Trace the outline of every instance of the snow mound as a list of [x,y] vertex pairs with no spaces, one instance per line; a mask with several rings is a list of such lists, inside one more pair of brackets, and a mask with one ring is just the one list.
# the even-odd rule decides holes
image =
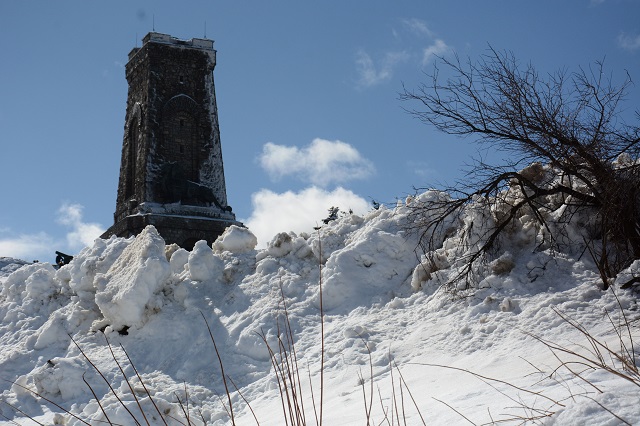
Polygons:
[[29,263],[25,261],[8,257],[0,257],[0,280],[5,277],[6,277],[16,270],[25,265]]
[[116,330],[125,327],[140,327],[144,319],[145,307],[152,297],[154,293],[162,287],[169,276],[171,269],[165,255],[165,242],[153,226],[147,226],[135,239],[131,244],[127,246],[105,274],[96,274],[95,281],[96,292],[95,301],[104,317],[104,322]]
[[206,281],[214,279],[222,275],[224,264],[222,260],[215,256],[211,248],[209,248],[206,241],[202,240],[197,242],[188,257],[188,267],[191,279],[197,281]]
[[340,243],[343,247],[330,254],[323,269],[324,291],[323,297],[324,309],[329,311],[346,302],[351,305],[353,300],[365,300],[369,299],[373,302],[385,304],[393,299],[397,294],[407,290],[406,285],[407,279],[411,276],[416,265],[416,257],[414,253],[416,242],[413,238],[408,238],[407,233],[402,227],[395,212],[383,209],[359,229],[362,223],[359,219],[334,223],[323,230],[323,234],[328,233],[337,240],[339,235],[345,239]]
[[214,251],[219,252],[228,251],[234,253],[243,253],[253,251],[257,244],[257,238],[248,228],[239,227],[235,225],[232,225],[227,228],[223,234],[216,239],[212,246]]
[[2,285],[2,289],[0,292],[0,297],[8,301],[19,303],[26,303],[37,307],[42,305],[55,294],[60,291],[58,286],[54,279],[56,271],[50,263],[36,263],[26,265],[16,270],[10,274]]
[[[491,210],[479,198],[440,224],[426,254],[418,250],[422,224],[439,211],[423,206],[450,200],[448,193],[427,191],[389,208],[383,206],[364,215],[344,215],[309,233],[280,232],[263,250],[257,250],[253,234],[245,228],[231,227],[210,246],[199,240],[191,251],[167,245],[151,225],[135,238],[98,239],[57,271],[50,265],[6,261],[7,275],[0,277],[0,370],[5,381],[0,381],[1,416],[22,425],[26,413],[42,424],[76,424],[80,422],[21,387],[25,386],[58,403],[91,424],[105,423],[101,405],[114,423],[134,424],[127,410],[138,413],[137,403],[113,356],[118,359],[144,409],[153,424],[163,424],[142,385],[146,387],[169,424],[187,423],[179,403],[188,400],[191,420],[212,425],[230,424],[227,412],[220,402],[226,393],[217,357],[239,391],[230,390],[238,425],[253,422],[253,409],[263,425],[283,424],[278,384],[269,352],[295,347],[297,361],[317,390],[320,370],[324,370],[326,424],[363,424],[362,393],[373,379],[378,400],[370,411],[375,424],[383,423],[400,392],[398,375],[390,369],[391,357],[430,424],[457,424],[461,417],[434,399],[445,401],[478,424],[488,423],[518,400],[537,408],[543,394],[563,403],[550,424],[616,423],[615,412],[631,423],[640,423],[640,410],[634,385],[601,370],[590,370],[579,378],[559,368],[545,346],[530,334],[577,348],[585,347],[581,333],[557,316],[560,310],[612,347],[619,347],[619,333],[602,315],[605,310],[615,318],[621,306],[635,318],[640,308],[632,291],[602,292],[596,265],[572,245],[563,251],[540,244],[546,231],[525,213],[473,270],[474,287],[460,290],[446,285],[465,267],[465,257],[477,247],[501,209]],[[563,226],[563,234],[579,241],[585,218],[576,216],[576,223],[555,223],[562,205],[545,213],[549,227]],[[507,387],[496,390],[462,370],[469,370],[535,391],[532,396]],[[616,289],[640,276],[639,260],[623,271],[612,284]],[[115,397],[69,337],[70,335],[120,395]],[[421,423],[419,414],[407,409],[407,424]],[[584,378],[606,392],[599,395],[584,387]],[[533,165],[527,172],[534,178],[549,169]],[[305,394],[305,407],[313,407],[309,393]]]

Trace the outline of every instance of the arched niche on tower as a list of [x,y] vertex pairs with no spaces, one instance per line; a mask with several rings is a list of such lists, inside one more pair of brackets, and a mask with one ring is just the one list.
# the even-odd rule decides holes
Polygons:
[[141,126],[142,122],[142,109],[140,103],[136,102],[133,107],[125,126],[125,140],[124,147],[126,160],[124,177],[125,181],[124,190],[124,201],[128,200],[136,197],[136,184],[139,166],[139,161],[138,156],[140,149],[141,136],[142,132]]
[[163,106],[162,117],[163,125],[159,151],[160,157],[164,162],[175,165],[187,180],[198,183],[200,179],[200,166],[203,158],[202,145],[203,136],[200,126],[202,119],[203,109],[189,96],[182,94],[173,97]]

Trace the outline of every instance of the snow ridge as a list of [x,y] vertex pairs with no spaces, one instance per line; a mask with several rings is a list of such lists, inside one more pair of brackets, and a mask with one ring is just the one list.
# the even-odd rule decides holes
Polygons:
[[[195,424],[230,424],[218,397],[225,394],[210,336],[202,317],[209,323],[226,371],[265,425],[282,424],[278,387],[263,337],[275,346],[282,324],[285,302],[300,364],[308,370],[317,392],[320,355],[319,285],[322,281],[325,330],[325,424],[362,424],[364,417],[360,379],[369,380],[369,355],[381,401],[373,407],[372,416],[380,423],[392,405],[395,389],[390,380],[389,356],[394,358],[429,423],[459,422],[459,415],[433,398],[448,402],[480,424],[500,415],[514,403],[471,375],[426,365],[439,364],[466,369],[535,389],[562,400],[569,388],[589,396],[568,401],[549,422],[560,424],[616,424],[616,418],[596,404],[602,404],[631,423],[640,421],[640,411],[634,386],[597,371],[587,371],[583,376],[608,392],[598,395],[570,374],[558,381],[531,379],[532,365],[553,369],[547,349],[526,332],[564,343],[579,338],[553,311],[552,306],[568,313],[605,340],[617,337],[602,319],[602,311],[617,312],[619,303],[632,314],[639,309],[632,293],[601,292],[595,265],[579,253],[552,251],[539,246],[539,230],[526,217],[477,272],[478,286],[453,298],[441,288],[462,266],[461,257],[470,247],[460,243],[471,222],[486,214],[479,201],[443,227],[431,259],[416,253],[418,234],[411,223],[419,206],[449,195],[430,190],[392,208],[382,207],[365,215],[345,215],[310,234],[280,233],[262,250],[256,250],[256,237],[248,230],[232,226],[210,247],[202,240],[191,252],[167,245],[151,225],[136,237],[99,239],[58,270],[46,263],[27,264],[2,258],[0,281],[0,366],[0,398],[44,424],[81,424],[21,387],[31,388],[91,423],[106,420],[85,379],[114,423],[130,424],[131,418],[80,352],[73,339],[122,396],[125,405],[137,412],[135,402],[110,353],[109,342],[129,377],[135,376],[119,345],[127,351],[162,412],[179,419],[184,418],[178,399],[188,399]],[[243,399],[236,391],[231,394],[239,425],[254,421]],[[3,418],[16,421],[25,416],[5,404],[0,408]],[[143,391],[137,394],[147,414],[156,412]],[[620,280],[640,273],[639,261],[621,274]],[[420,422],[417,411],[406,409],[408,423]],[[162,424],[156,414],[151,423]]]

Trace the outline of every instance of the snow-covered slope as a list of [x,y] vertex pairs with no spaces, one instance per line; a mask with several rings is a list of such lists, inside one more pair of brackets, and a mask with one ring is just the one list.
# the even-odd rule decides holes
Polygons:
[[[230,424],[225,387],[212,335],[222,361],[237,424],[255,424],[254,413],[261,425],[285,425],[279,385],[266,343],[278,353],[278,338],[293,337],[307,422],[314,425],[322,394],[324,425],[371,424],[423,424],[447,424],[486,423],[508,418],[523,419],[539,417],[547,424],[615,424],[640,422],[639,387],[605,370],[574,365],[574,375],[563,367],[539,338],[585,352],[590,347],[582,334],[559,316],[558,311],[581,323],[598,340],[618,350],[620,340],[605,312],[619,325],[621,305],[630,321],[639,317],[635,295],[627,291],[602,291],[594,265],[581,253],[565,253],[536,249],[536,230],[524,222],[481,271],[477,288],[452,295],[440,286],[460,268],[460,236],[476,211],[449,223],[450,232],[439,237],[440,270],[425,270],[425,258],[416,255],[417,237],[409,221],[417,206],[443,194],[431,191],[389,210],[383,207],[362,217],[347,214],[309,235],[279,234],[265,250],[255,251],[256,239],[248,230],[232,227],[211,247],[200,241],[191,252],[166,245],[152,226],[135,238],[99,240],[76,255],[70,264],[57,270],[48,264],[28,264],[0,277],[0,412],[6,423],[31,424],[28,416],[43,424],[82,424],[65,410],[93,425],[108,419],[115,424],[145,424],[137,399],[151,424],[185,424],[187,415],[193,424]],[[640,271],[640,263],[636,263],[619,280]],[[114,394],[89,362],[96,366],[118,396]]]
[[6,277],[14,271],[18,269],[24,265],[28,264],[28,262],[22,260],[6,257],[0,257],[0,278]]

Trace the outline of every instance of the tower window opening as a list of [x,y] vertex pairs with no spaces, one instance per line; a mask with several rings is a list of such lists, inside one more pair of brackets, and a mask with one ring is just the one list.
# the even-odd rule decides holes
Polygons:
[[183,76],[179,76],[179,81],[181,84],[184,83],[184,78]]
[[183,127],[184,125],[184,119],[180,119],[180,126]]
[[135,189],[135,182],[137,162],[137,149],[139,132],[138,131],[138,123],[135,118],[130,124],[128,132],[128,161],[125,182],[125,191],[124,198],[128,199],[134,195]]
[[179,150],[182,155],[184,152],[184,146],[182,145],[181,144]]

